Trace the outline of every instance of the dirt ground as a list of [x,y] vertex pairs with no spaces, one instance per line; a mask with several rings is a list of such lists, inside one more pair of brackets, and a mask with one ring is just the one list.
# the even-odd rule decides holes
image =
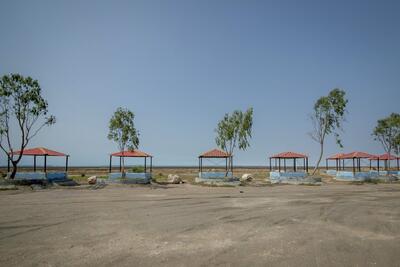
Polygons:
[[400,266],[400,184],[385,184],[302,186],[275,186],[222,188],[198,186],[185,184],[162,186],[127,186],[109,185],[102,189],[50,189],[34,191],[0,191],[0,266],[152,266],[156,265],[179,266],[385,266]]

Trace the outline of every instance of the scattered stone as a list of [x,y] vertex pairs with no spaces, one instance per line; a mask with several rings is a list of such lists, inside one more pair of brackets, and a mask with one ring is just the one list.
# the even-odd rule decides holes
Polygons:
[[252,174],[243,174],[240,180],[240,181],[245,182],[250,182],[254,179],[253,178]]
[[17,190],[18,188],[13,184],[3,184],[5,185],[0,185],[0,190]]
[[182,179],[177,175],[169,174],[168,177],[168,183],[174,184],[178,184],[183,183]]
[[32,190],[41,190],[45,188],[46,187],[40,184],[31,184],[30,186]]
[[244,193],[244,191],[240,191],[240,193]]
[[92,184],[96,184],[97,180],[97,177],[96,176],[92,176],[87,179],[88,183],[88,184],[94,185]]

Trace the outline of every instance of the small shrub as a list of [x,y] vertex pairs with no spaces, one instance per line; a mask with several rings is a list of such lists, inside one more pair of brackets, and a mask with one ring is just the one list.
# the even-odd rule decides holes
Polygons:
[[136,173],[143,173],[144,171],[144,167],[140,166],[135,166],[131,168],[131,172]]
[[85,173],[81,173],[81,176],[82,178],[86,176],[86,174]]

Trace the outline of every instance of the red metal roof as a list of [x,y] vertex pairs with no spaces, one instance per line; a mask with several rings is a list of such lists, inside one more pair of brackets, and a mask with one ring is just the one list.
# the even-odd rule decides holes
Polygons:
[[346,154],[342,153],[337,153],[339,154],[336,154],[327,158],[327,159],[332,160],[338,159],[342,159]]
[[[50,156],[67,156],[66,154],[52,150],[42,147],[37,147],[39,148],[24,149],[23,154],[23,155],[28,156]],[[14,150],[13,155],[16,155],[20,154],[20,151],[15,151]]]
[[395,160],[400,158],[400,157],[397,157],[391,154],[390,155],[387,153],[380,155],[371,157],[370,159],[373,160]]
[[342,156],[344,157],[341,158],[345,159],[360,158],[371,158],[375,156],[376,155],[369,154],[364,152],[356,151],[354,152],[348,153]]
[[294,152],[284,152],[277,154],[270,157],[271,158],[308,158],[308,156],[306,155]]
[[153,156],[149,154],[139,150],[135,150],[133,151],[124,151],[112,153],[111,155],[117,157],[153,157]]
[[218,149],[214,149],[209,151],[208,151],[200,155],[199,157],[206,158],[226,158],[230,156],[230,154]]

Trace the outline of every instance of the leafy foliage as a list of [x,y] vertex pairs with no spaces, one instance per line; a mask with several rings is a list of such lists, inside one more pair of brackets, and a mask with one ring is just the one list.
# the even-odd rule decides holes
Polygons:
[[377,120],[377,126],[374,128],[373,133],[374,139],[380,142],[386,152],[390,154],[393,151],[398,154],[400,153],[400,114],[396,113],[392,113],[391,115],[383,119]]
[[[138,148],[139,144],[139,134],[134,125],[134,113],[127,109],[119,107],[114,113],[112,117],[109,122],[109,128],[108,139],[113,141],[117,143],[120,151],[127,149],[131,151]],[[124,158],[122,158],[122,170],[124,173]]]
[[346,109],[348,101],[345,96],[345,91],[337,88],[331,91],[328,96],[324,96],[319,98],[314,105],[314,113],[310,116],[314,126],[314,130],[310,134],[311,138],[320,144],[320,156],[313,172],[314,175],[318,168],[323,155],[323,150],[325,138],[329,135],[333,133],[335,136],[337,144],[341,147],[343,147],[340,137],[339,133],[342,129],[342,124],[345,119]]
[[[41,88],[38,81],[28,77],[24,77],[19,74],[3,75],[0,81],[0,147],[7,155],[13,166],[13,171],[10,178],[14,178],[18,164],[21,159],[24,150],[32,138],[36,136],[44,126],[49,126],[55,123],[55,117],[51,115],[47,117],[48,111],[48,103],[41,95]],[[17,134],[12,133],[11,125],[14,120],[17,124],[17,129],[16,131],[20,133],[21,139],[19,146],[20,153],[15,160],[12,155],[14,151],[11,139],[11,135],[16,139]]]
[[[216,130],[217,136],[215,140],[218,146],[229,154],[232,155],[235,148],[238,146],[240,150],[246,150],[250,145],[249,141],[252,136],[253,114],[253,108],[249,108],[244,114],[242,111],[236,110],[231,114],[225,114],[224,118],[218,123]],[[229,165],[231,168],[232,164],[231,159],[229,159]]]

